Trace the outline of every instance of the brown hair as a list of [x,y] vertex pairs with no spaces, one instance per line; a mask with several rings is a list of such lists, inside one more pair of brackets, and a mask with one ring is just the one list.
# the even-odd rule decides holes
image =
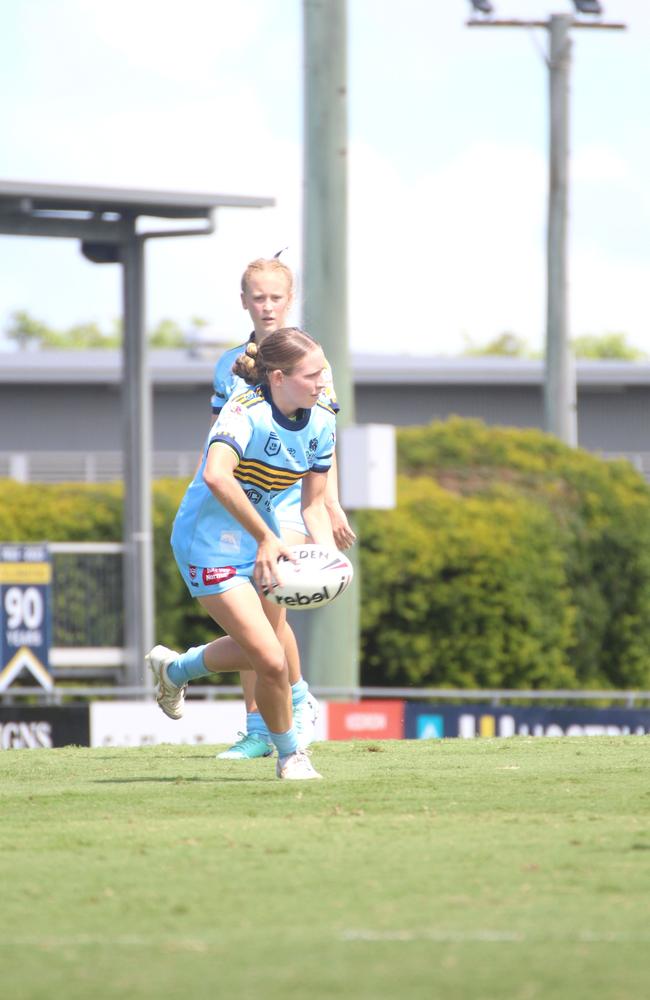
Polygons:
[[241,289],[242,293],[246,293],[248,289],[248,284],[251,277],[257,273],[266,271],[284,275],[287,282],[289,293],[292,294],[294,285],[293,274],[290,268],[277,257],[269,259],[263,258],[259,258],[249,263],[242,275],[241,282]]
[[244,379],[249,385],[268,384],[268,372],[280,369],[285,375],[290,375],[295,367],[306,354],[315,347],[321,346],[308,334],[297,327],[286,327],[278,330],[266,336],[261,345],[249,341],[243,354],[239,355],[232,367],[233,373]]

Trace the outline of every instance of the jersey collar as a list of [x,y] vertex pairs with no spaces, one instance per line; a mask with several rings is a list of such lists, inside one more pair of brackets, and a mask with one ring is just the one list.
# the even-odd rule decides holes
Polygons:
[[286,416],[278,409],[273,401],[271,394],[270,389],[266,384],[261,386],[265,400],[269,403],[271,407],[273,420],[285,429],[292,431],[298,431],[303,429],[309,421],[311,414],[311,409],[298,409],[295,419],[290,419]]

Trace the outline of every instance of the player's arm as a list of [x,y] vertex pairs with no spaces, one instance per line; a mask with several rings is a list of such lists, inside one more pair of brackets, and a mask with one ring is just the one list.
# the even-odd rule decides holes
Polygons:
[[356,541],[356,536],[349,523],[347,517],[339,501],[338,486],[338,471],[335,451],[332,456],[332,464],[326,476],[325,503],[331,526],[334,542],[337,549],[341,551],[350,547]]
[[314,543],[330,547],[336,544],[332,531],[332,527],[326,504],[326,495],[328,472],[310,472],[302,479],[301,498],[301,510],[303,519],[309,535]]
[[[213,429],[214,424],[225,404],[226,398],[225,390],[219,377],[219,365],[217,364],[213,381],[213,393],[211,397],[210,408],[210,418],[209,431]],[[203,460],[203,450],[199,456],[193,477],[197,475]]]
[[[336,546],[341,551],[350,547],[357,538],[339,501],[338,486],[338,472],[335,452],[332,457],[332,463],[327,476],[326,505]],[[326,383],[320,399],[337,413],[340,411],[334,386],[332,370],[327,360],[324,371]]]
[[[199,454],[196,467],[194,473],[193,478],[195,478],[201,466],[203,459],[203,451]],[[218,415],[213,412],[211,414],[211,419],[208,433],[211,431],[217,418]]]
[[234,475],[234,471],[240,460],[235,450],[228,445],[218,441],[210,445],[203,475],[204,481],[215,497],[229,513],[233,515],[246,531],[257,541],[258,545],[254,577],[259,586],[272,587],[281,581],[277,573],[278,558],[283,555],[292,560],[292,556],[287,546],[272,530],[260,516],[248,499]]

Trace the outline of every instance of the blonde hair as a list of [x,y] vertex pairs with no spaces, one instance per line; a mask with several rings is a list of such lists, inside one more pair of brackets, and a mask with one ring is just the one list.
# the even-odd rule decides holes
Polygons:
[[294,286],[294,281],[293,274],[290,268],[277,257],[268,259],[266,258],[259,258],[249,263],[242,275],[241,282],[241,291],[245,294],[248,290],[248,285],[250,280],[253,275],[263,272],[270,272],[279,275],[283,275],[287,282],[289,294],[293,294]]
[[286,375],[290,375],[295,367],[310,350],[320,346],[309,334],[296,327],[289,327],[280,329],[268,335],[260,345],[249,341],[243,354],[239,355],[232,367],[232,372],[246,381],[248,385],[268,384],[268,373],[278,369]]

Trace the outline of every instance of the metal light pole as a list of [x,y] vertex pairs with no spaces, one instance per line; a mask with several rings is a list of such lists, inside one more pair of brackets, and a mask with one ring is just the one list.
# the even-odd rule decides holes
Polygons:
[[145,332],[145,274],[144,241],[136,232],[135,220],[130,225],[130,236],[120,251],[123,274],[124,330],[122,351],[124,372],[131,372],[131,376],[124,386],[123,425],[125,463],[124,478],[129,487],[125,489],[123,527],[124,553],[123,575],[124,589],[124,637],[128,660],[126,668],[127,683],[137,686],[150,681],[144,672],[144,656],[154,643],[153,537],[151,499],[151,450],[145,445],[152,440],[152,396],[149,370],[147,361],[148,349]]
[[[570,446],[577,445],[577,403],[575,369],[568,331],[568,292],[567,288],[568,260],[567,248],[569,188],[569,89],[571,58],[570,28],[625,29],[625,24],[577,20],[568,15],[552,15],[549,20],[502,20],[490,17],[469,19],[468,27],[539,27],[547,29],[550,35],[550,48],[548,60],[550,109],[548,225],[547,232],[547,290],[544,401],[544,428]],[[478,4],[471,0],[476,10]]]
[[549,186],[547,248],[547,316],[544,397],[545,429],[570,446],[577,446],[577,408],[574,358],[568,334],[567,245],[568,217],[569,131],[569,85],[572,44],[569,33],[572,17],[562,15],[552,15],[549,22],[550,40],[549,79],[550,114],[549,149]]
[[[354,399],[348,346],[347,243],[347,33],[345,0],[303,0],[304,64],[303,318],[305,327],[321,344],[333,370],[335,387],[341,410],[337,422],[339,430],[354,423]],[[358,574],[342,600],[316,612],[293,616],[292,621],[297,630],[302,649],[305,673],[313,687],[322,688],[352,688],[358,686],[359,594]]]

